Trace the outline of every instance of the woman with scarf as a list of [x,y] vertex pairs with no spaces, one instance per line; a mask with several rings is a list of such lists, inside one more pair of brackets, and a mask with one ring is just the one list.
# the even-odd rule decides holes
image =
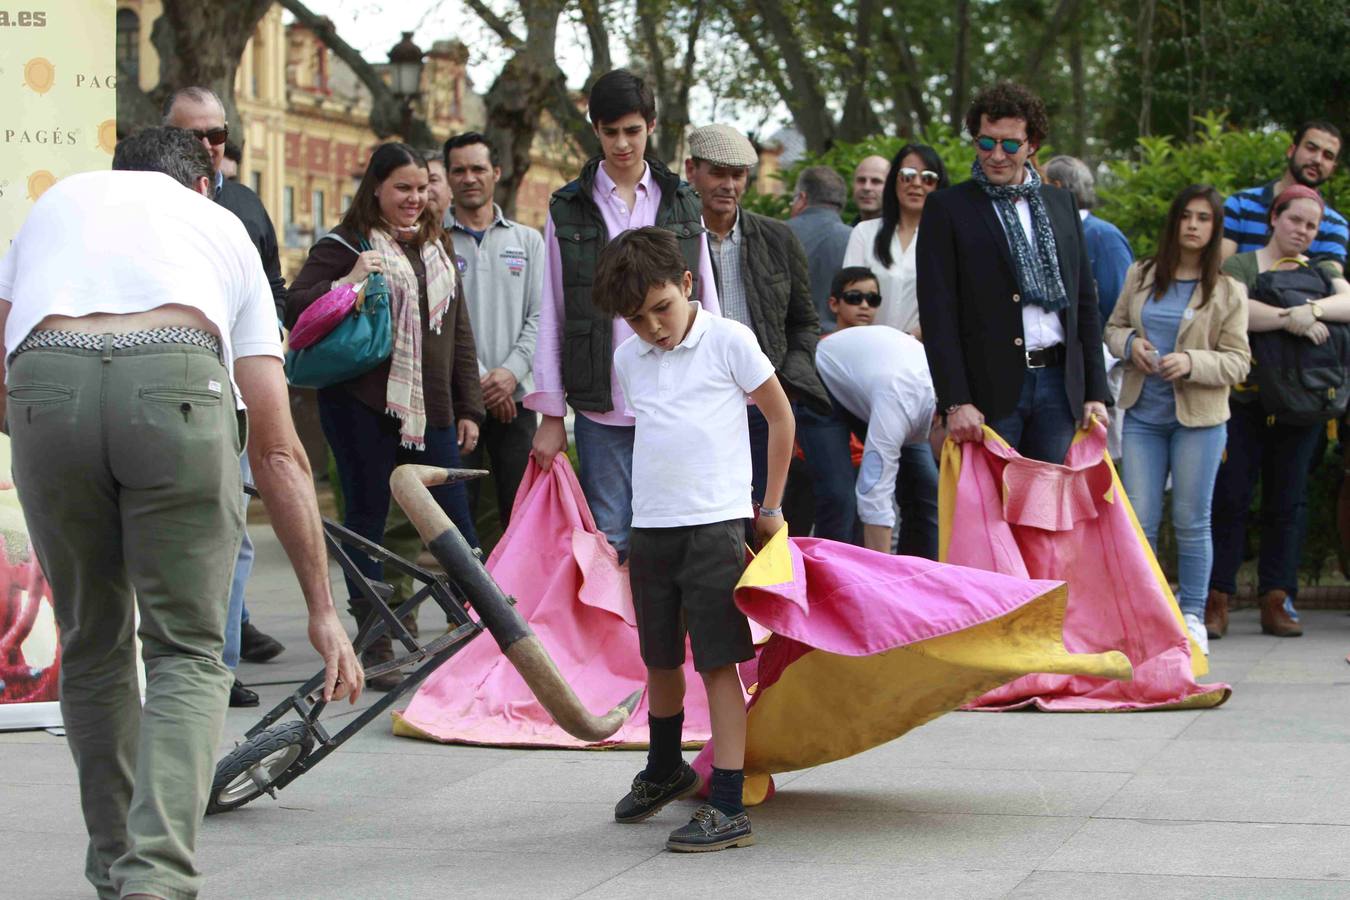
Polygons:
[[1166,482],[1172,480],[1172,518],[1178,550],[1178,601],[1188,632],[1207,655],[1208,637],[1202,621],[1212,561],[1210,516],[1215,480],[1225,445],[1229,388],[1245,379],[1250,367],[1246,288],[1238,281],[1220,273],[1223,213],[1222,198],[1212,186],[1196,184],[1183,189],[1173,201],[1155,255],[1131,265],[1104,337],[1114,356],[1127,361],[1118,405],[1124,410],[1122,482],[1146,536],[1156,552]]
[[[351,204],[338,227],[317,242],[287,294],[286,325],[290,327],[308,306],[339,284],[359,284],[372,273],[381,272],[389,288],[393,352],[389,360],[353,379],[318,391],[321,426],[335,459],[345,505],[344,526],[373,542],[381,542],[391,499],[388,479],[396,465],[412,463],[441,467],[459,467],[461,454],[475,449],[484,409],[473,337],[461,285],[437,217],[427,205],[428,173],[423,156],[402,143],[386,143],[375,150]],[[431,492],[472,547],[479,545],[463,484],[438,487]],[[392,658],[392,645],[387,635],[363,654],[363,664],[371,666]],[[357,550],[347,551],[366,578],[381,580],[381,563]],[[349,610],[360,623],[369,612],[369,606],[349,578]],[[368,680],[369,688],[388,691],[402,680],[398,672]]]

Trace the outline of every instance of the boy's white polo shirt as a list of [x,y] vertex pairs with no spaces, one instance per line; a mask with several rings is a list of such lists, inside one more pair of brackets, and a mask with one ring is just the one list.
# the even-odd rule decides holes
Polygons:
[[752,516],[751,489],[752,473],[745,397],[774,375],[774,368],[747,326],[699,310],[685,340],[666,352],[632,335],[615,350],[614,368],[636,420],[632,474],[633,526],[652,528],[699,525]]

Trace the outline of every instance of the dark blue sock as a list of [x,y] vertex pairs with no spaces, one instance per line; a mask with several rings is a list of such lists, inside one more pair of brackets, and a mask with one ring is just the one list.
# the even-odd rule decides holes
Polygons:
[[730,770],[713,767],[709,800],[708,802],[728,816],[735,816],[745,812],[743,801],[743,786],[744,778],[743,769]]
[[649,713],[649,749],[647,765],[641,776],[645,781],[656,783],[663,782],[675,772],[683,761],[681,750],[684,713],[682,709],[679,713],[668,717],[657,717]]

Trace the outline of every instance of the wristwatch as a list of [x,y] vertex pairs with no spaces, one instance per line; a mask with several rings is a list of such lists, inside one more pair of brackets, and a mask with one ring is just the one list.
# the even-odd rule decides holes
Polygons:
[[761,506],[759,510],[759,515],[765,517],[782,518],[782,507],[765,507]]
[[1317,302],[1313,301],[1309,301],[1307,304],[1312,310],[1314,317],[1319,320],[1323,317],[1323,310]]
[[967,405],[964,403],[956,403],[958,404],[953,404],[944,409],[943,413],[944,417],[949,416],[959,409],[962,406]]

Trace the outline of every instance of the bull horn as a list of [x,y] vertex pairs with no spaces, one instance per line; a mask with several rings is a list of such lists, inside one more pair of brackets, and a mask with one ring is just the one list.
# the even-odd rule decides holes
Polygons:
[[484,568],[427,488],[486,475],[483,471],[438,468],[418,465],[397,466],[390,479],[392,493],[441,567],[462,589],[464,596],[542,706],[566,732],[581,740],[598,743],[612,736],[631,715],[643,694],[639,689],[604,716],[595,716],[583,705],[533,631]]

